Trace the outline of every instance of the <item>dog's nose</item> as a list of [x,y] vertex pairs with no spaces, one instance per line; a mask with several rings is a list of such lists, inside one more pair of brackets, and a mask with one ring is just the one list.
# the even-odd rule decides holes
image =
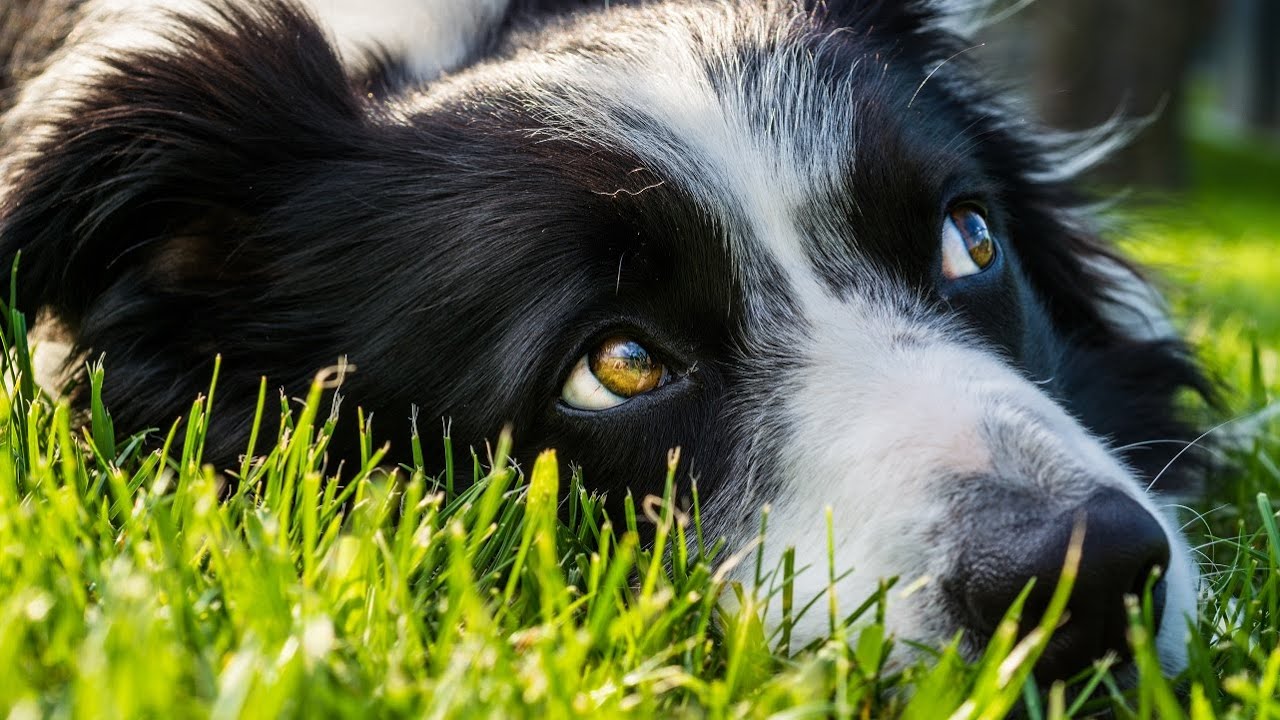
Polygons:
[[[1068,603],[1066,622],[1057,629],[1035,669],[1035,676],[1042,681],[1071,677],[1110,650],[1128,659],[1126,597],[1129,593],[1141,597],[1152,571],[1168,568],[1170,550],[1167,536],[1158,522],[1134,500],[1119,490],[1105,489],[1094,493],[1078,508],[1039,525],[1018,523],[1011,537],[1007,531],[967,551],[958,588],[970,628],[988,639],[1010,606],[1032,577],[1037,581],[1024,606],[1021,631],[1025,633],[1038,624],[1057,584],[1076,522],[1085,523],[1079,572]],[[1152,604],[1158,629],[1164,604],[1163,579],[1152,590]]]

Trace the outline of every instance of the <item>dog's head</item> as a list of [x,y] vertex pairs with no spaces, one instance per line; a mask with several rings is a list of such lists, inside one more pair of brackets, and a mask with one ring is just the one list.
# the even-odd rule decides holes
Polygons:
[[[4,258],[22,249],[21,305],[52,310],[86,354],[106,353],[108,402],[120,426],[137,429],[177,416],[206,383],[213,354],[224,356],[210,453],[224,463],[242,451],[261,373],[293,392],[342,354],[358,367],[343,392],[398,435],[413,404],[424,418],[451,418],[455,436],[477,441],[511,421],[524,448],[556,447],[613,497],[656,490],[668,447],[683,447],[683,478],[696,478],[710,529],[738,547],[755,537],[761,506],[770,505],[766,553],[770,566],[792,545],[800,557],[799,596],[826,587],[826,507],[832,508],[839,595],[856,604],[892,575],[917,589],[888,603],[890,628],[911,639],[938,640],[963,630],[975,652],[1028,579],[1039,580],[1029,605],[1043,608],[1078,520],[1085,524],[1081,575],[1069,614],[1041,672],[1064,676],[1124,641],[1123,595],[1141,591],[1155,568],[1164,574],[1154,593],[1163,661],[1176,668],[1197,591],[1188,549],[1150,489],[1179,489],[1189,477],[1172,458],[1193,435],[1175,416],[1178,389],[1204,386],[1144,282],[1095,239],[1070,180],[1096,147],[1069,148],[1037,130],[981,78],[944,14],[924,4],[744,2],[626,4],[549,19],[515,12],[451,74],[417,83],[403,57],[345,66],[307,16],[286,6],[173,20],[148,48],[103,56],[72,93],[12,112],[0,234]],[[797,635],[822,633],[826,618],[802,617]]]

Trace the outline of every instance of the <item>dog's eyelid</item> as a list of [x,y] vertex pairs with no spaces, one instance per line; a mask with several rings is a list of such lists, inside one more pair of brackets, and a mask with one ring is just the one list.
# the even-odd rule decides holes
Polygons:
[[627,313],[603,314],[585,322],[574,322],[575,328],[572,332],[576,339],[571,348],[571,357],[565,357],[568,366],[562,366],[561,373],[580,359],[582,355],[591,353],[612,337],[625,337],[640,344],[658,362],[665,366],[673,376],[683,376],[693,363],[697,354],[695,348],[677,331],[659,321]]
[[991,222],[991,217],[988,204],[980,199],[972,198],[968,198],[953,203],[949,214],[961,209],[967,209],[977,213],[985,222]]

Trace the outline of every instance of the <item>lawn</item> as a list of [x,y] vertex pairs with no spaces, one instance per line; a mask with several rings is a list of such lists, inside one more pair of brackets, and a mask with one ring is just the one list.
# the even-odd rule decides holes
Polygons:
[[[736,557],[701,536],[697,513],[676,513],[668,503],[642,504],[610,526],[577,478],[549,452],[523,477],[507,466],[502,442],[485,461],[424,433],[420,452],[454,457],[447,474],[434,478],[408,467],[389,474],[370,445],[363,466],[341,486],[320,470],[329,423],[316,393],[291,409],[286,432],[263,462],[244,466],[230,499],[219,498],[219,478],[200,462],[206,401],[196,399],[183,430],[170,431],[167,462],[113,432],[107,410],[96,405],[91,429],[78,431],[65,407],[40,398],[16,379],[25,355],[20,326],[6,313],[7,385],[0,402],[0,717],[607,717],[816,717],[998,718],[1020,703],[1029,718],[1079,717],[1108,708],[1121,717],[1280,718],[1280,645],[1275,620],[1280,601],[1280,536],[1273,502],[1280,505],[1280,424],[1256,418],[1280,390],[1280,258],[1280,158],[1204,144],[1194,154],[1202,184],[1186,197],[1136,216],[1128,249],[1163,272],[1177,315],[1212,370],[1228,384],[1222,436],[1238,447],[1219,448],[1241,469],[1220,473],[1187,525],[1201,549],[1210,590],[1186,672],[1179,678],[1160,677],[1142,607],[1134,604],[1131,634],[1140,681],[1134,691],[1121,691],[1103,663],[1079,680],[1092,694],[1037,688],[1025,680],[1047,634],[1037,631],[1018,643],[1008,622],[979,663],[966,664],[947,646],[906,668],[888,660],[894,642],[878,623],[891,591],[869,598],[823,597],[806,610],[832,617],[832,640],[789,649],[785,633],[766,637],[752,610],[764,601],[804,610],[783,581],[770,591],[724,585],[719,571]],[[654,547],[640,547],[634,528],[649,515],[659,528]],[[742,611],[717,610],[719,593],[737,593]],[[568,495],[569,511],[558,517],[555,498]]]

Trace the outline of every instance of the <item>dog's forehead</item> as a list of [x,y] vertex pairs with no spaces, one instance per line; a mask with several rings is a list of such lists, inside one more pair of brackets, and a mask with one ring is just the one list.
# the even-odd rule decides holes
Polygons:
[[[729,251],[746,284],[773,284],[781,273],[794,285],[822,284],[817,265],[834,263],[854,273],[859,263],[844,215],[861,212],[860,202],[878,203],[877,190],[900,196],[897,188],[877,188],[872,176],[906,183],[935,183],[938,173],[912,173],[932,159],[913,157],[901,135],[932,127],[925,117],[913,130],[900,118],[912,110],[916,89],[924,71],[896,45],[866,29],[824,27],[816,16],[788,5],[763,9],[727,3],[660,9],[631,8],[599,18],[584,17],[572,31],[514,39],[509,54],[437,84],[414,101],[418,109],[453,102],[502,103],[501,111],[520,115],[529,141],[612,149],[635,159],[639,179],[611,188],[634,196],[661,182],[675,187],[724,228]],[[860,152],[860,138],[875,137],[875,153]],[[937,188],[920,188],[930,197]]]

